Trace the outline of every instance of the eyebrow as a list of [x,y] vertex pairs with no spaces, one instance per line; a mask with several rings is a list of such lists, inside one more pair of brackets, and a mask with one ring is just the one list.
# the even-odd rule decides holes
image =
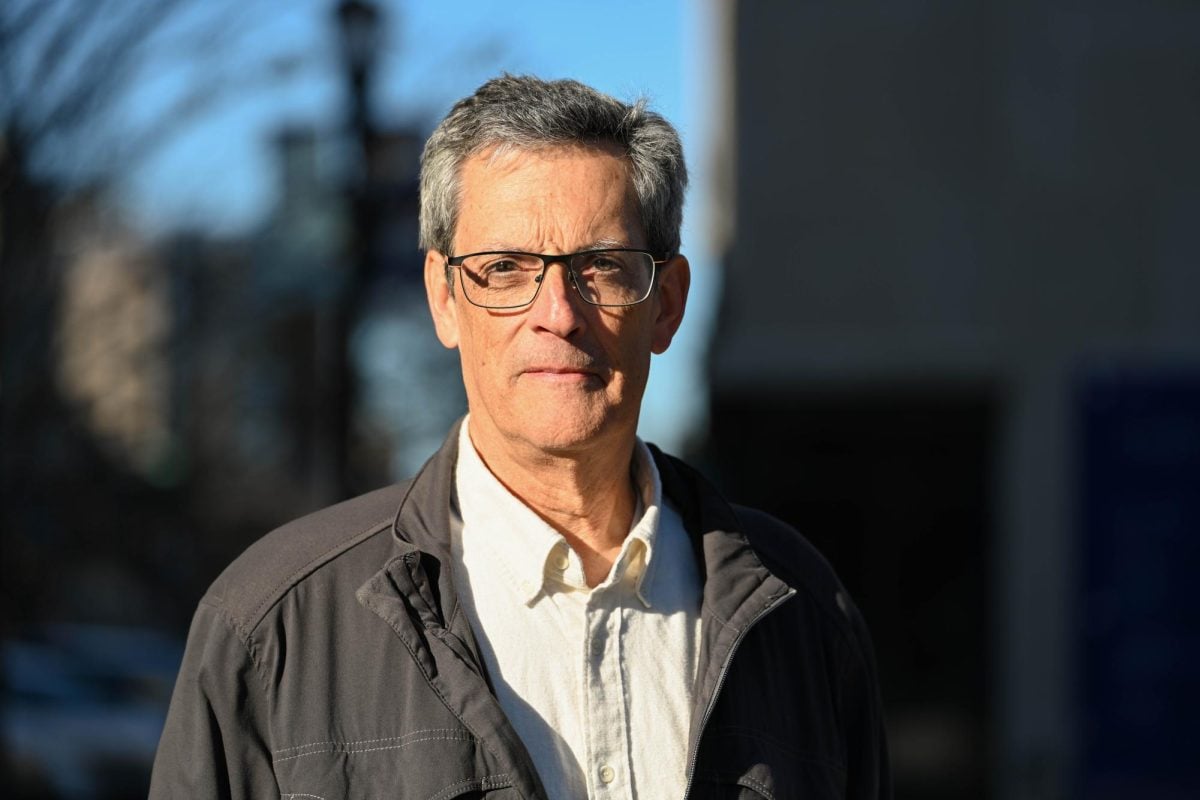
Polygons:
[[[601,238],[586,244],[574,252],[581,252],[595,250],[632,248],[627,241],[617,239]],[[483,245],[477,252],[532,252],[524,247],[500,242],[493,242]]]

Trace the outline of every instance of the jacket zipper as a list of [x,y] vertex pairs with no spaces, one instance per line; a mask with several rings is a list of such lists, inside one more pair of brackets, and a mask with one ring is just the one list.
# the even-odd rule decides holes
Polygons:
[[687,778],[683,799],[688,800],[693,782],[699,747],[705,728],[718,699],[734,655],[748,632],[781,603],[795,594],[796,590],[791,587],[785,594],[781,595],[758,612],[736,636],[725,658],[713,693],[704,711],[701,724],[697,730],[696,740],[691,744],[688,761]]

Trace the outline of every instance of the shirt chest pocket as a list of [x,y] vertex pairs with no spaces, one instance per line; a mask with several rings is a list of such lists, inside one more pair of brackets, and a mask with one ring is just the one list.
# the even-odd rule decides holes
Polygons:
[[464,729],[441,728],[410,731],[401,735],[344,741],[321,741],[284,748],[273,753],[273,762],[281,797],[285,800],[339,800],[389,798],[420,800],[447,800],[451,798],[504,797],[513,780],[507,773],[490,770],[478,741]]

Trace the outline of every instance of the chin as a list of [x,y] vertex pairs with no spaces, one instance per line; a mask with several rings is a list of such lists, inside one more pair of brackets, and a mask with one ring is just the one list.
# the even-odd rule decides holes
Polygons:
[[561,453],[576,452],[601,439],[603,434],[608,426],[598,421],[589,420],[554,418],[541,425],[525,425],[517,435],[541,450],[550,453]]
[[473,403],[473,417],[491,410],[499,413],[489,414],[491,422],[488,426],[511,446],[529,447],[551,455],[576,454],[620,437],[625,430],[631,436],[636,433],[637,414],[630,420],[624,410],[623,398],[600,391],[579,392],[577,388],[539,385],[532,391],[534,387],[519,384],[507,397],[495,394],[485,398],[494,401]]
[[547,453],[565,454],[579,452],[597,444],[616,432],[622,427],[611,409],[593,409],[566,409],[552,410],[539,420],[528,418],[516,420],[510,434],[515,438],[520,439]]

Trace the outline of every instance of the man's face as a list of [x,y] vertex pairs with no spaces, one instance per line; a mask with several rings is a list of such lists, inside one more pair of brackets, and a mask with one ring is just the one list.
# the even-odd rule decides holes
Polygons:
[[533,305],[513,310],[490,310],[472,305],[458,288],[451,294],[444,278],[445,256],[499,250],[562,254],[601,247],[646,247],[626,158],[608,149],[571,147],[477,155],[463,164],[454,254],[428,253],[426,261],[426,284],[439,338],[448,347],[458,347],[470,410],[472,439],[485,456],[495,446],[532,448],[544,453],[566,453],[634,434],[652,352],[663,353],[682,319],[689,279],[687,260],[677,256],[669,266],[660,266],[659,286],[645,302],[631,307],[605,308],[588,305],[573,288],[562,262],[550,264]]

